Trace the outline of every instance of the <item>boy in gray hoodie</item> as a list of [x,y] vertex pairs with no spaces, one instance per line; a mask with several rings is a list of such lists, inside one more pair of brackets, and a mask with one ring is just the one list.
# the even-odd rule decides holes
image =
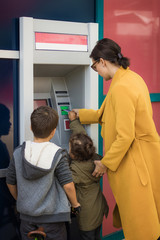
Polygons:
[[56,111],[47,106],[41,106],[33,111],[31,115],[31,129],[34,135],[34,141],[27,141],[15,149],[12,160],[9,166],[6,180],[9,189],[14,198],[17,200],[17,209],[20,214],[21,222],[21,229],[20,227],[21,235],[23,240],[28,240],[27,233],[34,230],[42,226],[46,234],[46,240],[67,240],[65,222],[70,221],[70,203],[73,208],[77,208],[81,205],[77,201],[75,189],[68,163],[68,153],[53,143],[49,142],[54,136],[58,122],[58,115]]

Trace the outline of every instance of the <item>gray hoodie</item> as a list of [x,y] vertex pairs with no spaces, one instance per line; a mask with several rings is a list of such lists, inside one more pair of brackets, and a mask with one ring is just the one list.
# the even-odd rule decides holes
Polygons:
[[25,142],[14,151],[13,158],[8,168],[7,176],[6,180],[8,184],[17,185],[18,196],[17,197],[17,209],[20,213],[20,218],[27,221],[38,222],[62,222],[70,220],[70,205],[67,197],[63,189],[63,185],[72,182],[71,172],[70,172],[68,164],[68,156],[67,152],[59,147],[53,143],[48,142],[40,143],[36,143],[29,141]]

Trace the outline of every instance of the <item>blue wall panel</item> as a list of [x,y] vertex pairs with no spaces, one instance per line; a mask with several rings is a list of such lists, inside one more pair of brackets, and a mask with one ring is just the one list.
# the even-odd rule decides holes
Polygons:
[[13,37],[14,33],[14,27],[15,21],[13,20],[22,16],[31,17],[42,19],[59,20],[65,21],[86,22],[95,22],[95,0],[66,0],[58,0],[60,1],[54,0],[34,0],[30,1],[26,0],[12,0],[14,1],[6,0],[1,0],[0,11],[0,31],[1,35],[0,42],[0,49],[11,49],[15,48],[13,42],[14,41]]

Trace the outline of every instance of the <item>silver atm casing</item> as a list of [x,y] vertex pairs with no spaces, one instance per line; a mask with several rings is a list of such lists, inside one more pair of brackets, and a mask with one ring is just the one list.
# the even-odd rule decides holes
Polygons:
[[[98,109],[98,75],[90,67],[91,61],[89,57],[91,51],[98,39],[98,24],[94,23],[82,23],[68,22],[44,20],[22,17],[20,20],[20,142],[23,142],[24,140],[33,139],[32,133],[30,130],[30,115],[34,108],[33,103],[34,99],[50,99],[52,107],[56,109],[60,117],[55,137],[53,141],[57,144],[63,147],[67,147],[70,134],[70,132],[67,128],[64,135],[64,120],[69,118],[67,115],[63,115],[60,106],[64,106],[63,103],[69,103],[69,108],[89,108]],[[37,50],[35,46],[35,32],[69,34],[86,35],[88,40],[87,51],[74,51],[52,50]],[[98,126],[94,124],[87,127],[87,131],[93,140],[96,147],[98,147]],[[58,105],[58,103],[62,103],[62,105]]]

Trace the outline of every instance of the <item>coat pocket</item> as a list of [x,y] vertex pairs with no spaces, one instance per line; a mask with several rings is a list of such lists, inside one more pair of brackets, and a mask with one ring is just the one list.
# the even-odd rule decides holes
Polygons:
[[146,164],[144,159],[143,154],[141,150],[140,144],[138,139],[135,139],[131,147],[131,152],[130,150],[131,155],[136,167],[138,174],[138,175],[143,186],[146,186],[148,182],[148,172]]

